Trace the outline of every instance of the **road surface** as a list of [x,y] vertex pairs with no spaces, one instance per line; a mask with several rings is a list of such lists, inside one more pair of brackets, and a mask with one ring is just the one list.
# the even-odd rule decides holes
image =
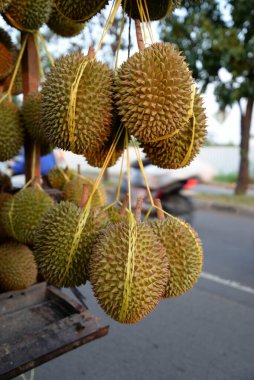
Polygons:
[[87,303],[93,314],[99,316],[102,324],[110,324],[110,331],[108,336],[93,342],[41,366],[35,370],[35,380],[179,380],[254,380],[254,219],[212,211],[197,211],[194,224],[203,242],[204,252],[204,265],[202,277],[194,289],[180,298],[162,301],[156,310],[141,323],[131,326],[121,325],[109,319],[98,306],[88,286],[84,288],[87,298]]

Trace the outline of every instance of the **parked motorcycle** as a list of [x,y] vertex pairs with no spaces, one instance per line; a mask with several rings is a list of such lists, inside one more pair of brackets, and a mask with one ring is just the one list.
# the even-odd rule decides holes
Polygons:
[[[161,171],[159,175],[157,175],[153,172],[154,166],[150,163],[149,159],[145,159],[142,161],[146,172],[149,185],[153,199],[159,198],[162,204],[162,208],[168,213],[174,216],[180,217],[190,223],[192,220],[194,209],[194,205],[191,197],[186,190],[192,190],[198,182],[198,178],[194,176],[186,178],[177,179],[173,177],[173,178]],[[143,206],[142,210],[143,214],[147,213],[151,207],[150,199],[148,193],[144,179],[142,175],[138,161],[136,161],[131,164],[130,178],[131,182],[131,196],[132,204],[135,204],[138,197],[143,197]],[[124,198],[125,194],[128,193],[128,177],[125,172],[121,187],[121,198]],[[154,208],[151,213],[153,217],[157,214]],[[150,165],[150,170],[147,170]]]

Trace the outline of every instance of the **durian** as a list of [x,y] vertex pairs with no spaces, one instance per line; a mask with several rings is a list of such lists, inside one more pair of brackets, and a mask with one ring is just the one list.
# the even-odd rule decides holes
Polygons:
[[88,20],[97,13],[101,11],[105,7],[109,0],[87,0],[83,1],[77,0],[54,0],[55,5],[59,12],[66,17],[72,20],[83,22]]
[[32,285],[36,282],[37,274],[37,268],[32,251],[26,246],[17,242],[8,242],[0,245],[0,289],[3,291],[9,291],[23,289],[28,287]]
[[68,168],[63,169],[59,167],[55,167],[57,168],[52,168],[52,169],[48,171],[46,177],[48,182],[51,187],[57,189],[62,190],[67,182],[68,182],[75,177],[75,172],[74,172],[67,167]]
[[0,80],[4,79],[10,74],[14,67],[15,55],[15,49],[10,37],[8,34],[4,29],[0,28]]
[[53,204],[52,198],[44,191],[33,187],[23,189],[14,195],[11,200],[7,201],[4,205],[2,211],[2,222],[7,233],[14,238],[19,241],[26,244],[33,244],[36,227],[40,222],[44,215]]
[[8,6],[12,0],[0,0],[0,13],[4,11]]
[[[16,96],[22,93],[23,92],[22,81],[22,75],[21,66],[19,66],[17,74],[13,85],[11,90],[11,94],[12,96]],[[10,89],[9,88],[12,78],[12,74],[14,73],[10,73],[3,81],[0,82],[0,86],[3,86],[3,91],[6,92]]]
[[139,141],[148,143],[175,133],[184,126],[188,113],[191,109],[192,102],[193,82],[192,76],[185,61],[173,44],[165,43],[156,43],[135,54],[126,61],[120,69],[116,78],[116,102],[119,114],[122,118],[122,122]]
[[[78,52],[61,58],[56,61],[55,65],[48,74],[42,90],[42,109],[43,127],[47,138],[54,146],[80,154],[85,154],[90,151],[99,149],[101,145],[101,141],[107,140],[110,134],[112,118],[112,90],[113,72],[107,65],[87,58]],[[71,90],[73,84],[78,75],[78,71],[82,62],[85,62],[84,70],[79,82],[75,106],[75,121],[67,111],[73,107],[73,103],[70,103],[70,98],[74,99]]]
[[12,183],[10,178],[7,174],[0,172],[0,193],[5,192],[11,192],[12,190]]
[[206,118],[201,96],[197,93],[195,97],[193,110],[194,118],[192,116],[190,119],[174,138],[171,138],[149,144],[143,144],[144,151],[152,164],[162,168],[173,169],[177,169],[189,165],[191,161],[195,158],[204,142],[206,134]]
[[43,145],[48,145],[49,143],[45,136],[43,129],[41,125],[41,95],[39,92],[35,92],[28,95],[25,100],[23,104],[22,111],[22,116],[24,124],[25,129],[29,134],[32,140]]
[[163,297],[174,297],[182,295],[193,287],[197,281],[202,271],[202,263],[203,259],[201,242],[200,241],[195,230],[191,226],[179,219],[169,219],[152,221],[150,224],[154,232],[166,249],[169,265],[169,275],[165,293],[164,293]]
[[40,271],[44,277],[49,283],[59,287],[71,287],[78,286],[86,282],[88,278],[88,265],[93,245],[97,238],[99,230],[105,226],[107,222],[107,215],[100,210],[92,210],[82,228],[78,228],[78,224],[80,220],[83,209],[72,203],[63,201],[50,209],[41,222],[36,232],[34,255]]
[[52,0],[12,0],[10,4],[7,8],[3,14],[6,20],[9,24],[22,31],[36,31],[48,20],[50,13]]
[[47,24],[50,29],[55,33],[63,37],[72,37],[78,35],[84,28],[86,23],[85,22],[83,23],[77,22],[65,17],[64,15],[59,12],[55,5],[53,5],[49,20],[48,20]]
[[[126,10],[127,14],[131,16],[134,19],[138,19],[142,21],[147,21],[160,20],[168,15],[174,10],[176,6],[179,6],[181,2],[178,0],[140,0],[140,3],[138,6],[138,0],[127,0],[126,6]],[[143,10],[143,15],[140,15],[139,9]],[[124,8],[124,0],[122,0],[122,4]]]
[[[78,206],[80,203],[83,191],[83,186],[88,184],[89,188],[89,195],[91,194],[95,181],[94,179],[87,177],[79,176],[77,176],[68,182],[67,182],[63,189],[63,195],[64,199],[77,204]],[[98,188],[96,190],[92,198],[91,207],[94,208],[102,206],[106,203],[106,192],[104,187],[101,183]]]
[[12,196],[11,194],[3,192],[4,193],[0,193],[0,238],[1,240],[4,239],[9,236],[4,227],[1,221],[1,215],[2,209],[4,205],[7,201],[11,200]]
[[8,101],[9,100],[5,100],[0,103],[0,161],[6,161],[12,158],[17,155],[22,145],[23,145],[24,137],[23,129],[21,123],[19,110],[15,104]]
[[148,225],[144,223],[118,223],[110,226],[101,232],[100,236],[94,247],[90,262],[90,280],[94,294],[104,311],[114,319],[122,323],[135,323],[142,319],[155,308],[164,292],[168,277],[168,261],[166,255],[165,249]]

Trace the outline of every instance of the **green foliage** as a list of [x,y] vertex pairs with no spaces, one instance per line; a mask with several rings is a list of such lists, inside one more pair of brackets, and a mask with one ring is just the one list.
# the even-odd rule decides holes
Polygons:
[[[202,85],[204,91],[208,84],[212,82],[215,84],[217,99],[222,109],[239,101],[243,98],[254,98],[254,1],[236,0],[227,0],[223,1],[213,0],[205,0],[200,4],[194,4],[187,1],[183,1],[183,8],[176,13],[167,18],[161,25],[161,38],[165,41],[176,43],[186,56],[194,76]],[[228,81],[222,81],[220,73],[220,68],[225,68],[230,76]]]

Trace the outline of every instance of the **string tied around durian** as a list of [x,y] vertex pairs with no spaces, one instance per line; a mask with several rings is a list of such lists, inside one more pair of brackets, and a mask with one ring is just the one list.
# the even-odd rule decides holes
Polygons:
[[39,31],[37,31],[37,35],[39,38],[41,42],[43,48],[52,67],[53,65],[54,67],[54,61],[47,47],[45,40],[42,35]]

